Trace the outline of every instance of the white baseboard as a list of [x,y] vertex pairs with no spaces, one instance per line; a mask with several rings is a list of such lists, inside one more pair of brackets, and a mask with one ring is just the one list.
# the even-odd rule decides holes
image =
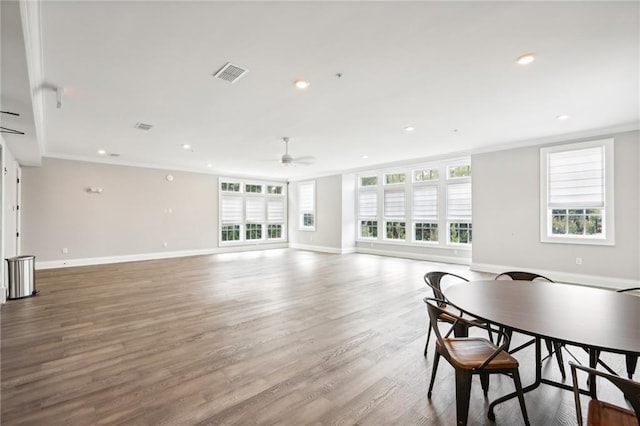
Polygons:
[[167,252],[146,253],[142,254],[102,257],[71,259],[48,261],[38,261],[36,258],[35,267],[36,270],[41,270],[59,268],[96,265],[119,263],[173,258],[226,253],[245,251],[251,251],[272,249],[285,248],[289,247],[287,243],[269,245],[233,246],[210,249],[190,250]]
[[383,250],[360,247],[356,248],[356,252],[360,253],[403,258],[436,262],[465,265],[469,265],[471,262],[471,258],[464,258],[449,256],[427,254],[408,252]]
[[311,245],[295,243],[289,243],[289,247],[293,249],[305,250],[336,254],[344,254],[355,253],[356,249],[355,247],[343,249],[341,248],[322,246]]
[[[618,289],[636,287],[640,286],[640,281],[632,279],[610,277],[569,273],[559,271],[535,269],[526,268],[527,271],[537,273],[545,276],[556,282],[576,284],[605,288]],[[474,271],[488,272],[496,274],[507,271],[515,271],[522,270],[522,267],[517,267],[505,265],[501,265],[477,263],[471,263],[470,269]]]

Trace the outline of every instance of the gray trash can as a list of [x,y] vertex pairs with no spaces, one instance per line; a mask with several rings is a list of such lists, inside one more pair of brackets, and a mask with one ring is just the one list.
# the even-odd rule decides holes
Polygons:
[[36,294],[35,269],[35,256],[31,255],[24,255],[6,259],[8,266],[8,299],[15,299],[28,297]]

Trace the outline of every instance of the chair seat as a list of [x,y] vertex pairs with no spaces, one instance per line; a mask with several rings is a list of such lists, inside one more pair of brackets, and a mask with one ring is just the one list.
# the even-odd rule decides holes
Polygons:
[[[464,338],[460,339],[454,338],[446,338],[444,343],[450,356],[450,362],[456,367],[464,369],[473,369],[478,367],[498,348],[487,339],[479,338]],[[488,370],[501,369],[517,369],[519,365],[518,361],[505,351],[502,351],[484,368]],[[437,349],[440,349],[440,343],[436,341]]]
[[604,426],[608,425],[623,426],[638,426],[638,421],[636,417],[635,412],[627,409],[598,400],[591,400],[589,403],[587,422],[587,426]]

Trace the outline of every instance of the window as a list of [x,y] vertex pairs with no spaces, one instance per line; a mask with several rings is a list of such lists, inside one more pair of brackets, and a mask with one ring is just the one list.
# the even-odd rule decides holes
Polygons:
[[242,203],[243,199],[238,196],[223,196],[220,201],[221,219],[220,218],[221,226],[221,241],[240,241],[240,224],[242,223],[243,215]]
[[263,191],[263,185],[255,184],[246,184],[245,187],[245,192],[250,193],[262,193]]
[[377,192],[369,190],[370,191],[361,191],[358,195],[358,218],[360,226],[359,227],[359,237],[365,239],[376,239],[378,235],[377,206]]
[[261,240],[262,238],[262,226],[263,225],[259,224],[248,223],[247,225],[246,223],[246,239],[247,241],[254,240]]
[[455,183],[448,182],[447,187],[447,220],[449,229],[448,242],[455,244],[470,244],[472,241],[471,234],[472,212],[472,195],[471,182],[460,182],[454,181]]
[[299,206],[300,228],[302,230],[308,230],[315,231],[315,181],[308,182],[302,182],[298,184],[299,200]]
[[245,182],[228,179],[220,179],[220,192],[219,196],[220,216],[220,243],[230,243],[239,244],[251,242],[251,244],[281,241],[286,240],[286,185],[255,182]]
[[439,238],[438,231],[438,187],[434,185],[422,185],[413,187],[413,215],[414,241],[429,242],[438,242]]
[[360,185],[361,187],[372,186],[376,186],[377,184],[377,176],[368,176],[366,177],[361,177],[360,180]]
[[285,222],[286,208],[285,199],[281,198],[267,199],[267,239],[283,239],[284,237],[282,230]]
[[241,186],[239,182],[223,182],[225,181],[221,182],[221,191],[228,192],[240,192],[240,190]]
[[283,186],[279,185],[279,186],[272,185],[268,185],[267,188],[267,194],[272,194],[279,195],[283,194]]
[[437,180],[439,179],[439,170],[436,168],[432,169],[420,170],[415,170],[413,173],[414,178],[414,182],[423,182]]
[[406,178],[406,174],[404,173],[395,173],[393,174],[386,174],[385,177],[385,184],[397,184],[404,183]]
[[387,170],[365,171],[359,175],[356,199],[357,230],[356,239],[361,242],[372,242],[427,246],[431,248],[470,249],[472,242],[471,162],[469,157],[448,159]]
[[280,224],[268,224],[267,227],[267,238],[270,239],[282,239],[283,236],[282,231],[282,225]]
[[613,218],[613,139],[603,140],[541,148],[541,242],[555,242],[614,245]]
[[470,177],[471,175],[471,166],[467,164],[463,165],[449,166],[448,169],[448,177],[449,179],[453,179],[463,177]]
[[245,237],[247,241],[262,240],[262,227],[265,220],[265,199],[262,197],[247,197],[245,200],[246,206],[245,210],[246,222],[246,228]]
[[404,189],[392,190],[384,190],[384,205],[383,207],[386,230],[385,238],[389,240],[406,240],[405,205],[405,193]]
[[240,241],[240,225],[222,225],[221,230],[221,241]]

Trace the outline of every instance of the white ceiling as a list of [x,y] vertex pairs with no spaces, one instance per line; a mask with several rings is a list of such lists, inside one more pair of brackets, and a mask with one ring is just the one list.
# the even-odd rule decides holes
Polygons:
[[[44,108],[44,156],[162,167],[216,173],[285,178],[318,175],[396,162],[420,159],[566,135],[595,133],[617,128],[639,128],[639,2],[200,2],[166,1],[69,2],[47,1],[40,3]],[[291,137],[290,152],[294,157],[310,155],[317,159],[314,165],[284,168],[277,162],[284,150],[282,136]],[[250,70],[235,85],[213,78],[213,74],[228,61]],[[536,52],[537,60],[529,66],[516,65],[515,58],[527,52]],[[64,87],[63,108],[57,109],[54,87]],[[294,88],[293,81],[302,78],[312,83],[304,92]],[[138,121],[154,125],[147,133],[133,128]],[[98,156],[99,148],[120,157]],[[402,130],[409,124],[417,129],[409,135]],[[556,120],[558,114],[569,114],[569,120]],[[192,151],[181,148],[183,144],[193,145]]]

